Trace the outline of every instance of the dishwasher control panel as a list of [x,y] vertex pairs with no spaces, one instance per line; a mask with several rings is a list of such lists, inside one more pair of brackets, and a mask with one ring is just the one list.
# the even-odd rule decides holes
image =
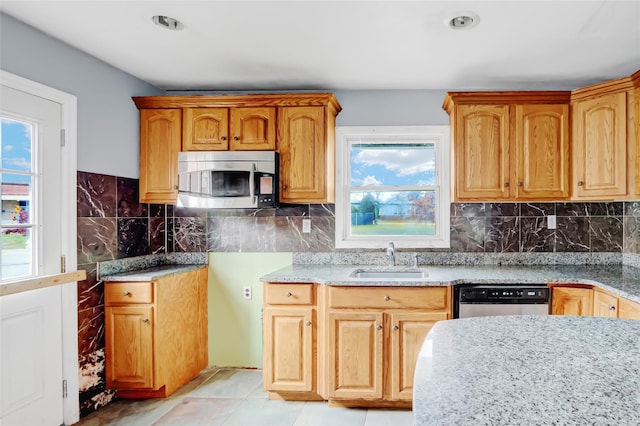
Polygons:
[[524,286],[473,286],[469,287],[464,287],[460,288],[458,301],[461,303],[500,303],[548,303],[550,291],[548,287]]

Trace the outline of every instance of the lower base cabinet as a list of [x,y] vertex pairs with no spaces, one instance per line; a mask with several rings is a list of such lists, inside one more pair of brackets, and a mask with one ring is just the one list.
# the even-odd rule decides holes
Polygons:
[[413,393],[413,379],[417,357],[426,335],[437,321],[451,318],[451,292],[449,287],[338,287],[291,283],[265,283],[264,327],[263,332],[264,351],[263,368],[264,387],[271,399],[328,400],[331,405],[411,407]]
[[640,304],[615,295],[597,287],[577,287],[571,284],[552,284],[552,304],[551,313],[554,315],[576,315],[606,317],[628,319],[640,319]]
[[148,282],[105,282],[105,364],[107,388],[117,390],[120,398],[134,398],[167,397],[208,366],[207,274],[207,268],[171,275]]

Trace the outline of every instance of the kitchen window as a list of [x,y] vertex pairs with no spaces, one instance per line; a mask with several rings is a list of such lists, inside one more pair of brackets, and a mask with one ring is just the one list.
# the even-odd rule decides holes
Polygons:
[[414,248],[436,248],[449,247],[449,126],[420,126],[416,127],[337,127],[336,208],[336,248],[382,248],[391,240],[397,247]]

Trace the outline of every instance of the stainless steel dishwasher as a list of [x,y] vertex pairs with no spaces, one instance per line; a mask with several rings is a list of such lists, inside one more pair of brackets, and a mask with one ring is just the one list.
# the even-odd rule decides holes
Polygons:
[[454,290],[454,318],[463,318],[485,316],[510,315],[549,315],[549,300],[550,292],[548,286],[544,284],[516,284],[485,285],[475,284],[468,284],[457,286]]

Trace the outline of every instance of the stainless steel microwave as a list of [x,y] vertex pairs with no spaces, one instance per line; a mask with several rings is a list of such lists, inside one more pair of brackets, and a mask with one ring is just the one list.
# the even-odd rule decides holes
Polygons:
[[180,152],[178,158],[179,189],[177,203],[180,207],[203,208],[262,208],[275,207],[277,202],[278,180],[278,153],[271,151],[207,151],[205,152]]

